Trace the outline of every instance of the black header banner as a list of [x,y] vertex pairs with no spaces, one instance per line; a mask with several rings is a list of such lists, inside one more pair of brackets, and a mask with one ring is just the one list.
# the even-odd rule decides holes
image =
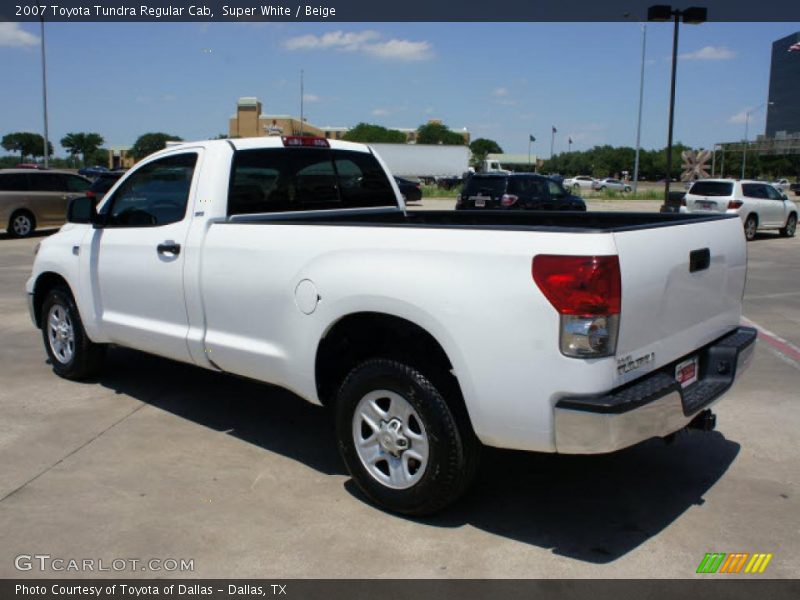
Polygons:
[[[317,0],[307,3],[297,0],[197,0],[193,3],[163,0],[5,0],[0,11],[0,21],[34,22],[41,19],[54,22],[84,21],[89,22],[234,22],[238,21],[311,22],[537,22],[583,22],[646,21],[648,7],[655,4],[667,4],[666,0],[496,0],[487,3],[483,0],[461,0],[457,2],[442,0],[407,0],[392,2],[369,0]],[[800,2],[787,0],[684,0],[672,7],[680,9],[697,6],[708,8],[708,21],[760,21],[765,22],[800,21]]]

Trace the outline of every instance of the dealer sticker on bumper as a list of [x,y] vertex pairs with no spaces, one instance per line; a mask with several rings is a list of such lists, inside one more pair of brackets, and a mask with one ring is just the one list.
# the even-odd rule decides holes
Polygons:
[[684,389],[698,380],[698,360],[697,355],[678,364],[675,369],[675,377],[678,382]]

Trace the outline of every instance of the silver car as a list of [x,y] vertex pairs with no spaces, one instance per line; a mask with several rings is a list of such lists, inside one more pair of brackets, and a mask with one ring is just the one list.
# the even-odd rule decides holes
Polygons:
[[607,189],[612,191],[631,192],[631,186],[617,179],[611,178],[605,178],[598,181],[593,182],[592,189],[601,191]]
[[91,184],[89,179],[67,171],[24,169],[1,169],[0,174],[0,228],[4,228],[11,237],[28,237],[38,228],[58,227],[65,223],[66,213],[70,200],[85,195]]

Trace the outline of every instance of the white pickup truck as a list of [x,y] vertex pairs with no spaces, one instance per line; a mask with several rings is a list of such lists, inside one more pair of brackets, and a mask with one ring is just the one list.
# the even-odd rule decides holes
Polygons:
[[368,146],[315,138],[278,137],[185,143],[154,154],[126,173],[95,210],[89,198],[72,201],[66,226],[39,244],[27,290],[32,319],[41,332],[55,374],[74,380],[97,374],[107,345],[114,344],[283,386],[306,400],[332,406],[341,454],[353,478],[371,500],[393,511],[424,515],[446,506],[465,489],[474,473],[481,445],[550,453],[606,453],[655,437],[666,437],[688,426],[712,429],[715,419],[708,408],[732,385],[751,357],[756,331],[739,326],[746,272],[746,249],[740,220],[736,216],[683,214],[425,211],[406,211],[393,178]]

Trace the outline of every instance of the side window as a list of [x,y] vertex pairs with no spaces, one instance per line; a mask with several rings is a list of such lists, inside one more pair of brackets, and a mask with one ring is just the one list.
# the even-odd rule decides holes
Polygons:
[[771,185],[766,185],[762,187],[764,187],[768,198],[775,200],[783,200],[782,195]]
[[55,192],[64,191],[64,186],[62,182],[62,175],[54,173],[34,173],[29,176],[31,183],[31,191],[42,192]]
[[743,183],[742,186],[743,195],[747,197],[754,198],[767,198],[766,193],[763,186],[759,184],[751,184]]
[[66,175],[66,190],[70,192],[84,192],[88,190],[91,185],[91,183],[80,177],[75,176],[71,175]]
[[566,195],[566,193],[560,184],[552,180],[548,180],[548,188],[551,198],[564,198]]
[[29,191],[29,182],[27,174],[21,173],[10,173],[6,174],[0,174],[0,191]]
[[546,196],[544,183],[541,179],[530,177],[511,177],[509,180],[508,192],[510,193],[535,199],[540,199]]
[[197,157],[195,153],[170,156],[150,163],[142,167],[130,176],[116,192],[111,200],[107,224],[110,226],[133,227],[159,226],[182,220],[185,216],[191,184]]

